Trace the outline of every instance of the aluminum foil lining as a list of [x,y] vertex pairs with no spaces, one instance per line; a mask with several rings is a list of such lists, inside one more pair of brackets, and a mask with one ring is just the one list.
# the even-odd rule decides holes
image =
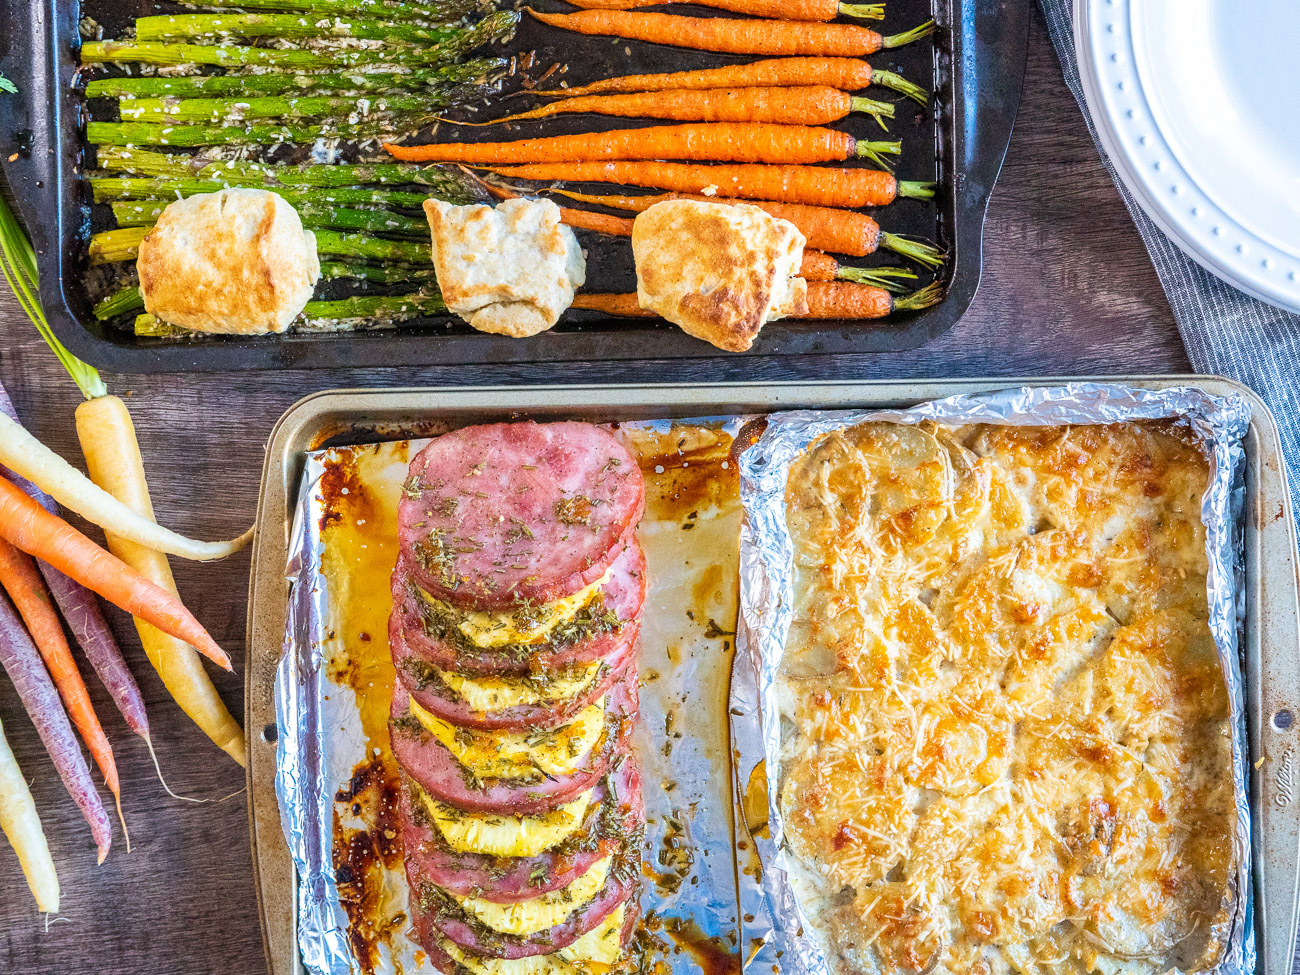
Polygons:
[[1033,426],[1097,424],[1175,418],[1196,436],[1210,461],[1210,480],[1200,511],[1207,534],[1209,622],[1219,653],[1230,698],[1237,825],[1234,836],[1237,898],[1218,975],[1249,975],[1255,968],[1246,732],[1239,634],[1245,611],[1241,518],[1245,496],[1242,440],[1250,423],[1250,406],[1239,396],[1216,398],[1193,386],[1151,390],[1110,384],[1078,383],[1054,387],[1018,388],[985,394],[960,395],[898,410],[846,411],[794,411],[772,415],[761,438],[740,456],[741,498],[745,513],[741,534],[741,617],[731,694],[738,781],[744,784],[764,761],[767,789],[767,828],[755,838],[762,863],[762,911],[746,929],[754,948],[745,967],[756,972],[780,970],[784,975],[830,975],[829,963],[802,911],[789,878],[778,798],[780,739],[777,678],[791,615],[793,550],[785,519],[784,495],[790,463],[815,439],[830,431],[871,421],[911,424],[930,421],[946,424],[987,423]]
[[[732,436],[741,421],[735,417],[655,423],[624,423],[617,433],[628,444],[639,443],[647,487],[647,513],[638,532],[650,569],[638,662],[641,674],[641,711],[634,743],[642,773],[647,812],[641,903],[652,948],[651,970],[663,975],[698,972],[708,958],[740,952],[740,923],[733,842],[739,831],[731,771],[726,684],[733,649],[740,512],[735,465],[727,460]],[[326,484],[331,465],[365,456],[368,462],[349,469],[374,494],[399,491],[406,461],[425,441],[343,447],[308,454],[292,529],[287,575],[291,585],[284,648],[274,687],[278,728],[276,789],[284,833],[298,874],[297,938],[305,968],[314,975],[355,975],[372,971],[404,975],[435,970],[401,928],[389,933],[368,964],[362,966],[335,870],[336,816],[342,815],[336,796],[369,753],[353,689],[335,679],[344,642],[335,635],[339,599],[322,567],[332,542]],[[381,865],[389,912],[405,905],[405,879],[390,865]],[[707,497],[687,484],[713,478],[720,471],[730,487],[721,495]],[[382,463],[382,479],[365,474]],[[749,900],[761,896],[752,880]],[[646,450],[667,450],[647,460]]]

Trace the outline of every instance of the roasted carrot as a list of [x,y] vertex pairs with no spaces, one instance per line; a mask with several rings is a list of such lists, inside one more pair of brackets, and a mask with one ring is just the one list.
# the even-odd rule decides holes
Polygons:
[[885,317],[892,312],[920,310],[937,304],[944,295],[937,281],[909,295],[895,297],[882,288],[850,282],[835,281],[831,282],[809,282],[807,290],[808,315],[798,317],[814,319],[838,318],[851,319],[873,319]]
[[575,309],[597,311],[608,315],[622,317],[658,317],[654,312],[641,308],[636,294],[600,293],[580,293],[575,294],[571,307]]
[[556,162],[567,163],[607,160],[655,160],[664,159],[749,162],[789,165],[845,160],[865,156],[883,164],[882,155],[896,155],[902,150],[899,142],[864,142],[837,130],[813,126],[720,122],[626,129],[519,140],[510,142],[450,143],[404,146],[385,144],[384,149],[403,162],[452,162],[495,165]]
[[[96,484],[140,516],[154,521],[154,511],[133,422],[124,402],[117,396],[99,395],[80,404],[76,411],[76,427],[89,475]],[[246,760],[246,744],[243,730],[225,706],[192,646],[141,619],[134,620],[146,656],[179,706],[219,747],[242,766]],[[135,570],[179,599],[171,569],[165,554],[109,533],[105,536],[111,552]]]
[[810,283],[840,280],[868,285],[891,292],[900,292],[906,289],[894,282],[898,280],[916,280],[916,272],[906,268],[889,266],[869,268],[842,266],[830,255],[814,249],[804,249],[800,276]]
[[525,8],[535,18],[548,25],[589,35],[614,36],[694,49],[728,53],[774,56],[797,56],[801,55],[861,57],[906,44],[928,35],[934,28],[933,20],[899,35],[885,36],[863,27],[846,24],[804,23],[781,20],[739,20],[723,18],[699,18],[657,13],[611,10],[586,10],[568,14],[548,14]]
[[0,478],[0,536],[17,548],[49,563],[132,615],[144,618],[162,630],[187,642],[225,669],[231,669],[228,657],[180,601],[90,540],[61,519],[51,514],[7,480]]
[[836,208],[851,208],[886,205],[901,197],[931,199],[935,191],[933,183],[898,181],[890,173],[867,169],[849,169],[791,165],[726,164],[712,165],[642,161],[611,161],[599,162],[537,164],[488,168],[499,175],[528,180],[614,183],[690,193],[713,192],[704,194],[751,200],[767,200]]
[[864,98],[824,85],[794,87],[746,87],[727,89],[685,89],[574,97],[548,103],[528,111],[481,123],[455,123],[478,126],[486,126],[541,118],[568,113],[588,113],[624,117],[670,119],[679,121],[769,123],[796,125],[820,125],[839,120],[854,112],[873,115],[884,128],[883,118],[894,118],[894,106],[890,103]]
[[96,715],[85,684],[75,664],[51,596],[44,584],[33,560],[7,542],[0,541],[0,581],[23,620],[53,680],[68,713],[100,770],[110,791],[120,800],[119,780],[111,746]]
[[876,70],[866,61],[854,58],[830,57],[793,57],[763,60],[746,64],[690,71],[624,76],[600,80],[580,87],[566,89],[532,90],[528,93],[546,96],[572,97],[615,92],[642,92],[675,89],[722,89],[744,87],[783,87],[823,85],[848,92],[860,90],[874,84],[895,90],[923,105],[928,102],[928,92],[893,72]]
[[[807,246],[824,251],[852,256],[867,256],[881,247],[893,251],[927,266],[936,267],[944,263],[944,256],[933,244],[881,231],[875,220],[865,214],[851,210],[754,200],[749,202],[776,217],[790,221],[805,235]],[[699,201],[728,202],[724,199],[689,193],[674,193],[647,195],[598,195],[558,189],[550,191],[578,201],[612,208],[641,212],[658,202],[675,199],[691,199]]]
[[884,19],[885,3],[863,4],[840,3],[836,0],[568,0],[572,5],[584,9],[613,10],[629,10],[649,6],[658,6],[679,2],[688,2],[752,16],[793,21],[831,21],[840,15],[872,20]]
[[[939,283],[933,283],[911,294],[896,298],[884,289],[867,285],[847,282],[808,282],[807,289],[808,314],[798,318],[826,318],[877,319],[896,311],[922,310],[942,301],[943,293]],[[622,317],[655,317],[654,313],[641,308],[635,294],[601,293],[577,293],[571,307]]]

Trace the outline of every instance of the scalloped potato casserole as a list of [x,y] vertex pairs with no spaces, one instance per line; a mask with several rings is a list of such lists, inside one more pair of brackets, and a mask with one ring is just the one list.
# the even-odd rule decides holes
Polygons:
[[1143,973],[1208,971],[1217,961],[1234,902],[1233,777],[1228,696],[1208,621],[1206,538],[1199,511],[1209,474],[1207,459],[1172,423],[1067,427],[859,425],[816,439],[791,466],[785,504],[794,547],[794,612],[781,669],[782,749],[780,801],[797,894],[837,973]]

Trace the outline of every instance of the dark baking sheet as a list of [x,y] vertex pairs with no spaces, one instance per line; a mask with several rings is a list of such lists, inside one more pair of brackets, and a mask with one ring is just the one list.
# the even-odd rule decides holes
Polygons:
[[[43,304],[54,330],[70,349],[96,365],[117,371],[142,372],[458,363],[471,364],[682,357],[718,359],[722,376],[730,357],[743,369],[743,358],[719,351],[662,322],[611,318],[571,310],[554,330],[524,341],[476,333],[458,319],[443,317],[375,332],[187,339],[142,339],[93,317],[85,279],[87,234],[111,225],[107,207],[90,205],[88,188],[76,178],[86,161],[80,133],[86,105],[74,89],[78,19],[89,14],[114,38],[133,17],[176,8],[147,0],[88,0],[82,5],[51,0],[6,0],[0,11],[0,70],[19,87],[19,96],[0,96],[0,159],[39,254]],[[882,31],[898,33],[934,15],[941,26],[932,39],[868,59],[935,89],[936,99],[926,112],[901,99],[888,137],[866,116],[852,116],[839,125],[860,138],[903,138],[905,150],[896,170],[903,179],[937,179],[941,188],[934,203],[903,200],[879,211],[884,229],[930,237],[949,250],[951,260],[939,274],[948,294],[941,304],[925,312],[895,315],[884,321],[780,321],[767,325],[748,355],[878,352],[917,348],[950,328],[967,308],[979,282],[982,222],[1018,107],[1027,36],[1028,0],[890,0]],[[541,25],[526,17],[506,53],[536,52],[533,77],[557,61],[569,65],[563,79],[572,85],[616,74],[687,69],[752,60],[611,38],[585,37]],[[587,291],[624,291],[636,288],[628,242],[579,233],[589,256]],[[443,129],[440,138],[509,138],[611,127],[613,121],[563,116],[501,130]],[[485,110],[480,117],[520,110],[531,102],[523,96]],[[686,15],[716,15],[714,11],[682,5],[672,9]],[[570,9],[558,0],[540,0],[543,10]],[[843,263],[897,263],[888,255]],[[593,192],[618,192],[598,185]]]

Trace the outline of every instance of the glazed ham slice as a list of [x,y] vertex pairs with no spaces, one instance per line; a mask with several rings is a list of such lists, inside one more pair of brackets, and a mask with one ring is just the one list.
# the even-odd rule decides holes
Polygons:
[[[631,838],[637,837],[645,819],[639,774],[634,762],[621,755],[609,775],[596,785],[586,817],[578,833],[555,848],[533,857],[499,857],[452,851],[412,800],[410,787],[402,790],[399,805],[399,820],[408,880],[413,890],[430,883],[460,896],[474,896],[497,902],[518,902],[566,887],[599,860],[616,852]],[[605,781],[613,784],[612,794]]]
[[[615,627],[607,623],[596,625],[573,640],[556,639],[539,645],[485,649],[471,646],[428,609],[422,598],[411,591],[405,564],[399,562],[392,578],[394,614],[400,621],[404,645],[391,644],[399,672],[404,664],[396,659],[399,651],[447,671],[476,676],[515,675],[550,672],[578,664],[613,658],[635,643],[646,587],[645,557],[640,547],[633,541],[610,568],[610,578],[600,590],[601,610],[621,622]],[[406,669],[412,668],[416,662],[407,657]]]
[[616,755],[625,750],[638,705],[635,668],[626,671],[622,680],[612,686],[606,698],[605,730],[599,742],[581,763],[581,772],[520,782],[502,778],[476,781],[453,755],[419,724],[409,710],[409,694],[400,681],[395,684],[390,715],[390,734],[393,753],[402,770],[437,799],[464,810],[521,814],[532,814],[556,808],[593,786],[611,765]]
[[581,692],[567,699],[544,703],[514,705],[491,711],[475,711],[440,679],[429,663],[412,653],[403,634],[398,615],[392,614],[389,627],[389,644],[400,681],[415,700],[427,710],[453,725],[479,729],[538,730],[554,728],[564,724],[603,695],[635,665],[637,625],[629,627],[628,639],[603,661],[601,671]]
[[456,606],[478,609],[505,609],[525,602],[542,603],[569,596],[600,578],[630,537],[644,507],[644,485],[637,463],[616,439],[600,427],[578,422],[537,423],[525,422],[465,427],[432,440],[411,462],[398,513],[401,559],[426,591]]
[[[410,908],[412,923],[411,936],[423,947],[434,967],[445,975],[465,975],[465,971],[439,945],[439,940],[448,940],[433,922],[430,913],[424,911],[413,901]],[[621,934],[621,943],[624,948],[630,945],[632,934],[640,917],[635,892],[632,897],[625,901],[626,907]],[[618,908],[616,904],[609,913]],[[622,971],[620,967],[613,972]]]
[[578,907],[560,924],[528,936],[508,935],[492,931],[473,921],[452,902],[434,891],[427,898],[423,887],[413,888],[414,900],[419,902],[424,915],[427,935],[420,940],[426,943],[441,935],[466,951],[477,955],[508,959],[515,959],[552,953],[571,944],[603,921],[622,904],[629,902],[637,891],[636,877],[623,869],[612,873],[604,887],[595,897]]

